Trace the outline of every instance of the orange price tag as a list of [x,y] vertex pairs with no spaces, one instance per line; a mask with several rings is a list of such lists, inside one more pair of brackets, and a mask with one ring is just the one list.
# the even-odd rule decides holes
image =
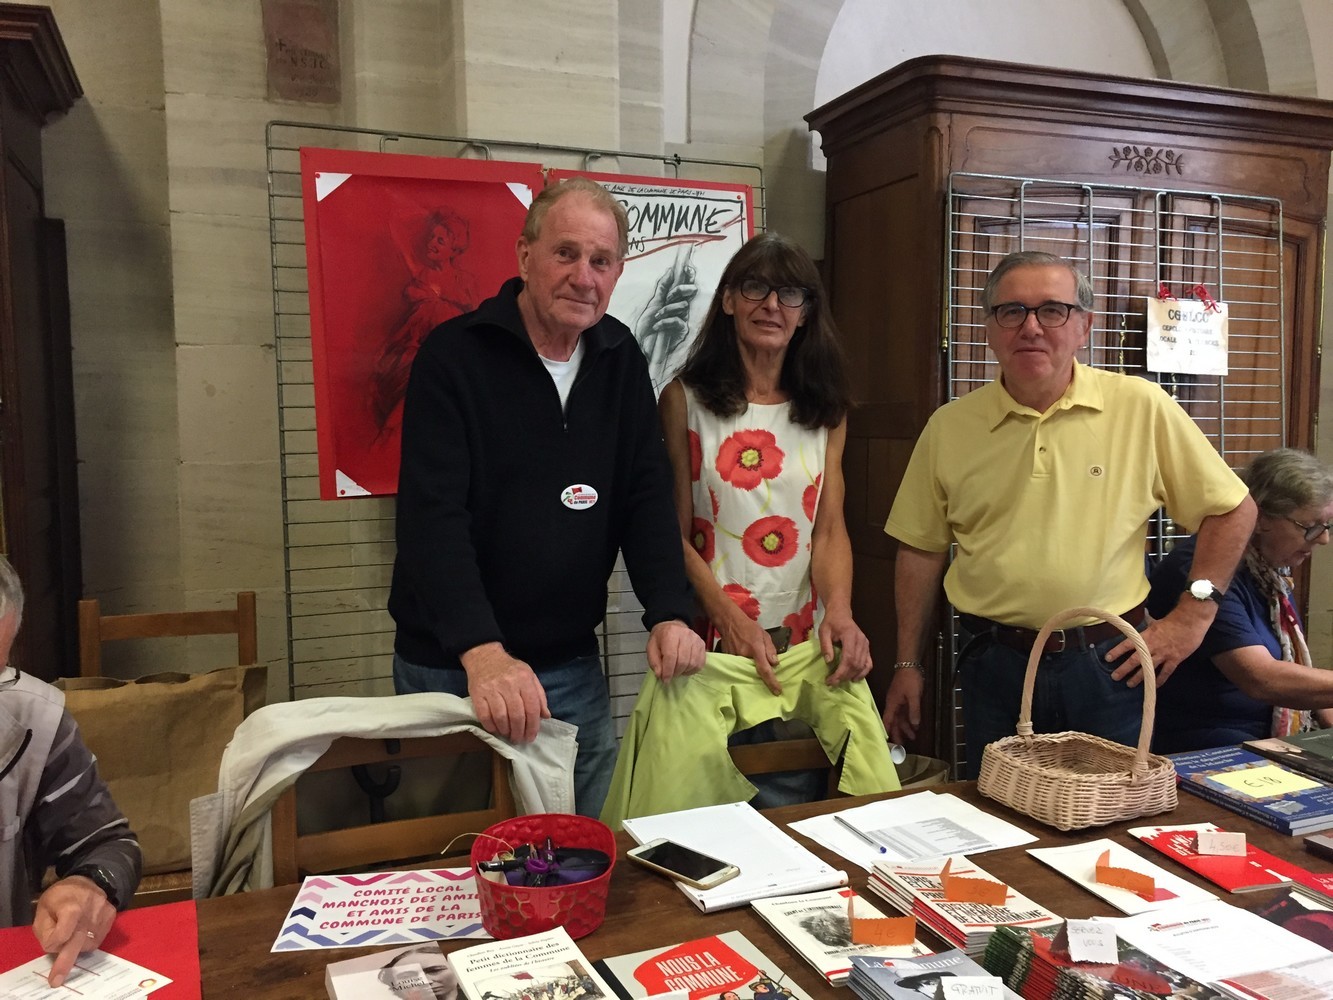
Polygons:
[[972,902],[993,905],[1003,905],[1008,894],[1008,885],[988,879],[951,874],[951,858],[940,872],[941,883],[945,900],[955,902]]
[[853,944],[896,946],[911,945],[915,940],[915,931],[916,921],[914,916],[869,918],[857,916],[854,908],[855,897],[848,897],[848,914]]
[[1096,881],[1101,884],[1110,885],[1128,890],[1151,902],[1156,898],[1155,882],[1152,877],[1133,870],[1110,865],[1110,852],[1108,848],[1097,860],[1095,872]]

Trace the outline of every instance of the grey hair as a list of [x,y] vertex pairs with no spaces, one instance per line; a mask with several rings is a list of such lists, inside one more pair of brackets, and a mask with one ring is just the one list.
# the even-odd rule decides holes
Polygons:
[[1065,268],[1074,276],[1076,284],[1076,302],[1083,311],[1091,313],[1094,303],[1094,294],[1091,280],[1067,259],[1041,251],[1018,251],[1006,255],[990,273],[982,291],[982,308],[988,315],[994,303],[993,299],[996,287],[1008,272],[1019,267],[1032,266],[1052,266]]
[[1261,512],[1272,517],[1287,517],[1300,509],[1308,507],[1323,507],[1333,501],[1333,472],[1308,451],[1291,448],[1280,448],[1256,457],[1240,474],[1257,506]]
[[596,181],[580,176],[573,176],[544,188],[531,203],[526,216],[521,237],[528,243],[535,242],[539,237],[546,214],[559,199],[569,194],[582,194],[590,200],[595,207],[611,215],[617,228],[619,257],[623,259],[628,254],[628,237],[629,223],[625,206],[609,191]]
[[16,614],[21,624],[24,605],[24,592],[22,583],[16,571],[10,563],[4,556],[0,554],[0,620],[12,614]]

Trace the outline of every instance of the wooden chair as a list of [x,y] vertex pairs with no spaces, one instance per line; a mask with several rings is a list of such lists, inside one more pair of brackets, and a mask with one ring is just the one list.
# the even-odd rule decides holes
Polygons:
[[[297,821],[297,793],[300,780],[281,794],[272,811],[274,885],[293,884],[306,875],[388,867],[411,860],[436,857],[455,838],[468,833],[478,833],[494,823],[518,815],[509,780],[508,762],[489,746],[468,732],[440,736],[399,739],[338,738],[305,773],[332,771],[425,758],[447,758],[470,754],[487,754],[490,759],[491,792],[489,809],[356,824],[332,831],[300,833]],[[466,853],[471,842],[461,842],[449,853]]]
[[78,605],[80,674],[85,677],[102,676],[102,643],[118,640],[226,634],[235,634],[237,638],[238,665],[245,666],[258,663],[255,592],[246,591],[237,593],[235,610],[221,610],[149,613],[103,616],[100,611],[100,602],[94,598],[81,600]]
[[[237,641],[237,665],[248,666],[258,664],[256,609],[256,594],[251,591],[237,592],[235,609],[114,615],[101,615],[99,599],[93,598],[79,600],[78,607],[80,675],[84,677],[100,677],[102,673],[102,643],[121,640],[235,634]],[[191,899],[191,871],[183,871],[144,875],[131,906],[136,907]]]
[[738,770],[747,776],[789,771],[818,770],[828,772],[826,798],[842,795],[838,790],[842,762],[831,765],[819,740],[812,737],[778,740],[765,743],[732,746],[727,749]]

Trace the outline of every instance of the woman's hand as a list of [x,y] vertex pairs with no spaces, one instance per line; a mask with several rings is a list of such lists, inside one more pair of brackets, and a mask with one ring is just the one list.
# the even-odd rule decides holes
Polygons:
[[774,670],[779,660],[775,645],[766,631],[737,607],[735,614],[727,615],[726,621],[718,626],[723,652],[746,657],[755,661],[757,675],[774,695],[781,693],[781,686],[776,677]]
[[868,639],[852,618],[850,611],[828,610],[825,615],[818,631],[821,651],[826,662],[832,667],[837,655],[836,647],[841,646],[841,658],[827,679],[827,685],[832,686],[861,679],[868,675],[873,666]]

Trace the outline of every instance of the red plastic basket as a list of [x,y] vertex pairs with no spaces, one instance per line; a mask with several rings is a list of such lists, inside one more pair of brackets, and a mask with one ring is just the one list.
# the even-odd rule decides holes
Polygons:
[[[571,814],[548,813],[527,815],[505,820],[486,829],[472,844],[471,857],[479,898],[483,926],[494,938],[505,939],[544,931],[562,925],[573,939],[588,935],[603,923],[611,873],[614,868],[617,850],[615,837],[609,827],[594,819]],[[490,880],[476,869],[479,861],[489,861],[503,851],[525,844],[543,845],[549,836],[554,846],[591,848],[606,852],[611,862],[606,872],[591,880],[561,886],[543,887],[516,886]]]

